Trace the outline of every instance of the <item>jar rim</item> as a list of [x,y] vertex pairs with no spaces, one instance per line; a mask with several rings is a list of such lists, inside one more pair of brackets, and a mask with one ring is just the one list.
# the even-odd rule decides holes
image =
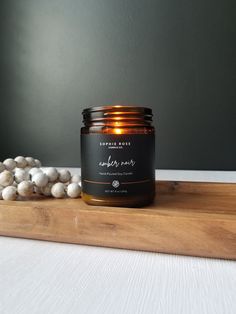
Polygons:
[[114,112],[112,111],[122,110],[122,112],[134,112],[146,115],[148,115],[152,116],[152,109],[147,107],[130,105],[106,105],[102,106],[97,106],[86,108],[82,111],[83,116],[84,115],[96,112]]

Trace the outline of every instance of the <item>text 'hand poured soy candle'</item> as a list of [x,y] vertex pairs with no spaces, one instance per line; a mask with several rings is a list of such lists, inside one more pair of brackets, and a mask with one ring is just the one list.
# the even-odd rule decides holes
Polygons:
[[153,201],[155,194],[155,130],[152,124],[152,110],[144,107],[130,106],[102,106],[85,109],[82,114],[84,125],[81,129],[81,165],[82,187],[82,197],[85,202],[93,205],[118,206],[139,207],[149,204]]

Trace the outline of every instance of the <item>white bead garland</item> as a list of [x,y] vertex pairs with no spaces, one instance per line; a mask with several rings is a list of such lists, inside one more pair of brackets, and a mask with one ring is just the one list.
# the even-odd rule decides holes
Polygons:
[[48,176],[49,182],[55,182],[57,179],[59,174],[58,173],[57,169],[52,167],[46,169],[45,168],[44,173]]
[[0,185],[4,187],[12,185],[14,181],[14,177],[13,174],[9,171],[8,170],[4,170],[1,174],[0,172]]
[[33,175],[32,180],[33,183],[38,187],[44,187],[46,186],[48,182],[48,178],[46,174],[44,173],[37,172],[37,173]]
[[26,159],[22,156],[18,156],[16,158],[15,157],[16,167],[21,168],[25,168],[27,165],[27,163]]
[[71,178],[71,182],[73,183],[77,183],[81,182],[81,178],[79,174],[74,174]]
[[56,198],[62,198],[64,197],[66,192],[65,189],[65,185],[63,183],[59,182],[57,183],[55,183],[52,187],[51,192],[53,197],[54,196]]
[[60,171],[59,169],[59,181],[63,182],[64,183],[69,182],[70,178],[71,180],[71,175],[69,171],[65,169],[61,169]]
[[72,198],[76,198],[80,195],[81,191],[81,189],[78,183],[70,183],[67,187],[67,195]]
[[42,174],[42,170],[40,168],[34,167],[32,168],[28,171],[28,172],[31,177],[33,177],[36,173],[41,172]]
[[26,159],[28,167],[32,167],[31,168],[36,166],[36,163],[34,158],[30,157],[26,157],[25,159]]
[[19,183],[25,180],[29,180],[30,176],[28,172],[25,170],[21,168],[16,168],[14,178],[15,178],[15,182],[18,183]]
[[12,186],[9,186],[5,187],[2,191],[2,196],[3,200],[5,200],[12,201],[16,199],[17,195],[16,191],[16,187]]
[[78,174],[72,175],[67,169],[57,169],[52,167],[41,169],[41,164],[40,160],[29,157],[17,156],[15,159],[9,158],[0,163],[0,199],[11,201],[17,200],[18,195],[21,197],[30,197],[34,194],[39,194],[48,197],[52,196],[56,198],[62,198],[66,197],[75,198],[80,197],[81,193],[81,179]]
[[16,161],[11,158],[7,158],[9,159],[4,160],[3,165],[4,163],[5,168],[10,171],[14,169],[16,166]]
[[35,165],[37,168],[41,168],[42,165],[40,160],[36,159],[33,161],[35,161]]
[[40,189],[40,193],[46,196],[50,196],[53,194],[51,193],[52,187],[54,183],[50,182],[48,183],[47,184],[47,185],[41,188]]
[[22,181],[22,182],[18,184],[17,191],[19,195],[24,197],[28,197],[32,195],[34,191],[34,184],[30,181]]

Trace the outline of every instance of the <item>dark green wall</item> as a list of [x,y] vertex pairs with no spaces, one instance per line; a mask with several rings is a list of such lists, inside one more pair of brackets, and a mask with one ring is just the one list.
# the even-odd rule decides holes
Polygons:
[[105,104],[135,104],[149,106],[154,110],[157,133],[157,168],[196,169],[215,169],[236,170],[236,146],[235,59],[236,17],[235,1],[215,0],[197,0],[189,1],[159,0],[155,1],[141,0],[77,0],[47,0],[0,1],[0,142],[0,161],[9,156],[21,155],[32,155],[41,159],[45,165],[68,166],[80,166],[79,136],[81,124],[81,112],[84,107]]

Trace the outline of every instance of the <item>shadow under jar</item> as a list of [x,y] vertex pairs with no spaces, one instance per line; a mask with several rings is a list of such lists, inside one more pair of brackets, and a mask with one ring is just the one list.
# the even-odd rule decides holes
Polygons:
[[140,207],[152,203],[155,195],[155,130],[152,124],[152,110],[146,107],[130,106],[102,106],[85,109],[82,113],[84,125],[81,129],[81,166],[82,188],[82,199],[87,203],[93,205],[135,207]]

